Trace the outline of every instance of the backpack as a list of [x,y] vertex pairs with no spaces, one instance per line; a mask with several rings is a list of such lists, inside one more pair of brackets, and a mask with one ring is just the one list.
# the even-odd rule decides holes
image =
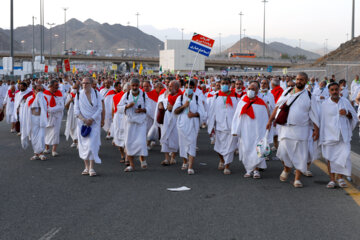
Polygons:
[[[181,100],[180,98],[181,107],[183,105],[182,101],[183,103],[183,95],[181,95]],[[198,97],[199,96],[195,95],[196,103],[198,106]]]
[[[145,103],[145,98],[146,100],[145,96],[145,92],[143,90],[143,95],[144,105]],[[128,100],[130,92],[129,90],[126,95],[126,99]]]

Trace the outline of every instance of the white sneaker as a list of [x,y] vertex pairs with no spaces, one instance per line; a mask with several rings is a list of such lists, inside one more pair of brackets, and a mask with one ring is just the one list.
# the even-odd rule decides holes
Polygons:
[[52,153],[53,158],[54,157],[56,157],[60,154],[54,151]]
[[70,147],[72,148],[76,148],[77,147],[77,143],[73,142]]

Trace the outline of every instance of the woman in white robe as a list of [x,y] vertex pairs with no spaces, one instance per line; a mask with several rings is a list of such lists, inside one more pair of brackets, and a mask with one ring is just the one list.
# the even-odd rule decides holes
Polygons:
[[[79,157],[83,159],[85,164],[85,168],[82,173],[82,175],[96,176],[96,173],[94,169],[94,163],[100,164],[101,160],[98,155],[101,143],[100,136],[101,121],[102,105],[102,99],[97,91],[92,89],[91,86],[93,80],[91,78],[85,77],[82,82],[83,88],[75,99],[74,114],[78,119],[77,124]],[[83,125],[91,126],[91,131],[89,135],[84,138],[81,133],[81,129]]]

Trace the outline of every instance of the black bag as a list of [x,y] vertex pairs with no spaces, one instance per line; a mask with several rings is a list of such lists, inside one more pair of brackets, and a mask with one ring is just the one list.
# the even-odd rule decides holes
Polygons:
[[[291,103],[290,105],[287,105],[287,101],[279,107],[280,111],[275,120],[275,123],[281,125],[285,125],[287,122],[287,120],[289,112],[291,106],[297,99],[301,94],[299,94]],[[291,92],[292,91],[292,87],[285,95],[285,96]]]

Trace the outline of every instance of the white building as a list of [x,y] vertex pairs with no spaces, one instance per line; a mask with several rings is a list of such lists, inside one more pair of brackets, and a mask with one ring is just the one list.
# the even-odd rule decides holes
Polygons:
[[[165,40],[165,49],[160,51],[160,65],[163,71],[191,71],[195,58],[197,53],[187,49],[190,43],[190,40]],[[199,54],[195,63],[193,71],[205,71],[205,56]]]

